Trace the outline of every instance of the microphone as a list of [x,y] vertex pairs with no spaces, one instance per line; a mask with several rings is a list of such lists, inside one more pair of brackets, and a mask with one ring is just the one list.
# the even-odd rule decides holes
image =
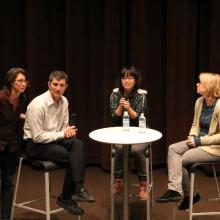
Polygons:
[[129,102],[129,96],[127,94],[123,94],[125,95],[123,96],[127,102],[128,100]]
[[77,114],[73,113],[70,115],[69,122],[69,126],[76,126],[76,115]]

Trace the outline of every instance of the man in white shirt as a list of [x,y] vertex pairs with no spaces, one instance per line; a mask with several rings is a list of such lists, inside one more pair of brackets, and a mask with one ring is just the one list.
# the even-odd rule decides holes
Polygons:
[[80,139],[76,138],[77,128],[69,125],[69,120],[68,101],[63,95],[68,85],[68,78],[65,72],[57,70],[52,72],[49,77],[48,86],[49,90],[33,99],[29,105],[28,104],[24,127],[24,138],[26,141],[26,152],[31,159],[48,160],[58,163],[63,160],[69,160],[69,167],[67,168],[62,193],[57,200],[58,205],[68,210],[72,215],[81,215],[85,212],[81,208],[77,206],[77,201],[84,202],[95,202],[94,198],[88,194],[87,190],[83,188],[85,172],[84,151],[84,144]]

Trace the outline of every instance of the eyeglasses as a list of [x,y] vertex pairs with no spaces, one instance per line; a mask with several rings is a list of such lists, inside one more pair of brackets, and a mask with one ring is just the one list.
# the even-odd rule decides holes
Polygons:
[[29,82],[30,81],[19,79],[21,80],[13,80],[19,83],[20,84],[28,84]]
[[134,80],[136,78],[132,77],[122,77],[122,80]]

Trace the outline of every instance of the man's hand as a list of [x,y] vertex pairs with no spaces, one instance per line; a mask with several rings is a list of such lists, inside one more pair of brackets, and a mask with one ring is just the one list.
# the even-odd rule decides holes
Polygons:
[[64,132],[65,138],[71,138],[76,136],[77,132],[77,128],[74,126],[68,126],[68,127],[64,129]]
[[20,119],[25,119],[26,115],[22,113],[20,113]]

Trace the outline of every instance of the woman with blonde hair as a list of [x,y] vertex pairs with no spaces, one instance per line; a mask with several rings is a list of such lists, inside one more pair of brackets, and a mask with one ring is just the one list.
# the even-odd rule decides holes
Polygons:
[[[156,199],[157,202],[161,203],[177,201],[183,199],[179,207],[179,210],[184,210],[189,208],[189,177],[187,169],[185,167],[193,163],[199,162],[214,161],[220,160],[220,86],[220,75],[216,73],[202,72],[199,76],[199,82],[196,84],[197,88],[197,93],[201,95],[197,100],[195,104],[194,117],[192,125],[188,137],[183,141],[170,145],[168,151],[168,156],[167,160],[168,166],[168,188],[164,194]],[[193,199],[193,203],[197,202],[201,199],[199,193],[195,191],[196,192]]]

